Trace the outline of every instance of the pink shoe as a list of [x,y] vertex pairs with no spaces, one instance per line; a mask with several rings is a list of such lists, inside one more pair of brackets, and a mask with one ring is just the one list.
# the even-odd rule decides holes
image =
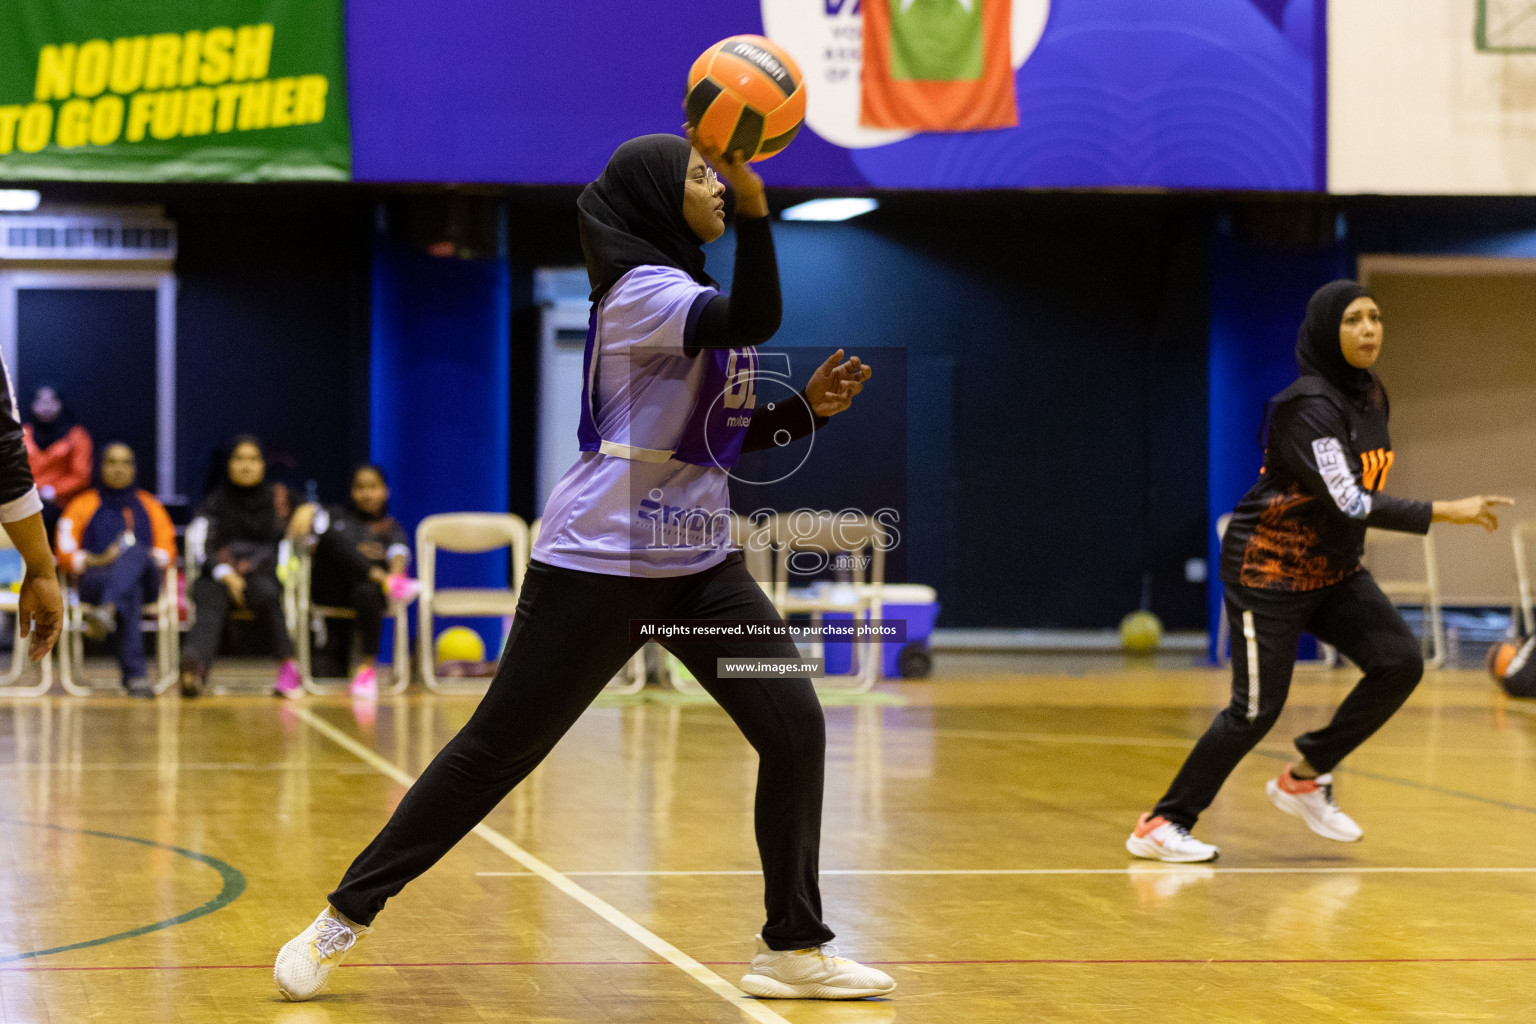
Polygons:
[[390,600],[406,604],[413,602],[419,594],[420,586],[417,581],[403,574],[389,574],[384,584],[384,591]]
[[298,698],[302,693],[302,681],[296,660],[288,659],[283,662],[274,684],[274,695],[286,698]]
[[373,699],[377,697],[377,674],[375,668],[369,664],[359,668],[353,677],[350,684],[350,695],[355,698]]

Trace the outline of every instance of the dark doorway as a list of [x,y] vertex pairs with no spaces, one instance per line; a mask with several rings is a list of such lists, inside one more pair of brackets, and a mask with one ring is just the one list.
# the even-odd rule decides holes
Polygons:
[[132,446],[136,456],[139,486],[152,492],[156,490],[157,443],[156,390],[156,291],[149,289],[42,289],[20,289],[17,294],[17,398],[26,417],[36,388],[47,383],[57,388],[65,403],[91,435],[98,453],[105,443],[119,440]]

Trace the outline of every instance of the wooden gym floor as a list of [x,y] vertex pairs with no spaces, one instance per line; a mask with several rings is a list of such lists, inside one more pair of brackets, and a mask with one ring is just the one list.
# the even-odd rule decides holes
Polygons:
[[1121,845],[1136,816],[1156,798],[1227,689],[1223,673],[1199,669],[1121,667],[1068,672],[1021,661],[945,659],[936,682],[887,686],[905,705],[828,707],[830,744],[823,868],[828,918],[850,955],[884,966],[901,984],[891,999],[866,1003],[754,1002],[734,993],[762,914],[750,815],[755,758],[724,715],[710,705],[653,703],[594,708],[539,771],[437,867],[395,899],[322,997],[306,1005],[280,1002],[270,980],[274,951],[313,916],[352,856],[382,824],[403,786],[472,710],[473,699],[410,696],[356,709],[343,697],[288,703],[251,695],[151,702],[56,698],[0,704],[0,1018],[6,1021],[737,1022],[810,1024],[1080,1022],[1384,1022],[1536,1020],[1536,718],[1495,698],[1481,672],[1433,673],[1402,713],[1340,773],[1339,797],[1368,833],[1360,845],[1330,844],[1268,806],[1262,785],[1287,759],[1286,738],[1321,721],[1352,680],[1346,673],[1302,675],[1280,728],[1237,772],[1196,833],[1224,848],[1219,867],[1133,863]]

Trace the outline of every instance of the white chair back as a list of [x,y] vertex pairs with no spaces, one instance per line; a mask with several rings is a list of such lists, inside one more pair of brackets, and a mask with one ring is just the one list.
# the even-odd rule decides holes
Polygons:
[[1431,646],[1427,667],[1438,668],[1445,663],[1445,642],[1435,541],[1433,531],[1421,537],[1403,532],[1372,529],[1367,531],[1363,564],[1372,574],[1383,593],[1396,602],[1422,604],[1425,614],[1425,631]]
[[878,587],[884,584],[885,553],[889,544],[889,529],[869,515],[849,510],[836,513],[817,513],[803,510],[772,516],[766,524],[774,551],[774,581],[776,602],[786,597],[791,562],[798,552],[813,552],[827,557],[850,556],[846,563],[853,583]]
[[1536,552],[1536,518],[1514,524],[1512,531],[1512,540],[1517,586],[1519,612],[1525,636],[1536,635],[1536,573],[1533,569],[1531,558]]
[[520,590],[530,547],[529,530],[525,522],[517,515],[497,513],[445,513],[428,516],[419,523],[416,535],[418,579],[423,599],[429,599],[435,588],[436,553],[439,549],[450,552],[475,554],[507,547],[510,561],[510,580],[514,591]]
[[1433,532],[1422,537],[1396,531],[1372,529],[1367,531],[1363,564],[1369,569],[1384,592],[1409,597],[1421,597],[1439,593],[1438,573]]
[[[434,621],[437,614],[454,615],[511,617],[523,582],[530,554],[530,532],[526,522],[516,515],[503,513],[446,513],[426,517],[418,526],[416,561],[419,587],[418,604],[418,652],[423,683],[435,691],[445,689],[437,680],[434,645]],[[505,590],[478,588],[446,589],[436,586],[436,557],[438,550],[474,554],[502,549],[508,550],[510,587]]]

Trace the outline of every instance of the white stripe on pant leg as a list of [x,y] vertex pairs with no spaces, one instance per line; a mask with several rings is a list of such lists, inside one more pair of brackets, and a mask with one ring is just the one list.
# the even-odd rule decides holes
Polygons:
[[1249,722],[1256,720],[1259,713],[1260,691],[1260,676],[1255,624],[1252,611],[1244,611],[1242,619],[1243,633],[1245,639],[1248,682],[1248,704],[1246,717]]

